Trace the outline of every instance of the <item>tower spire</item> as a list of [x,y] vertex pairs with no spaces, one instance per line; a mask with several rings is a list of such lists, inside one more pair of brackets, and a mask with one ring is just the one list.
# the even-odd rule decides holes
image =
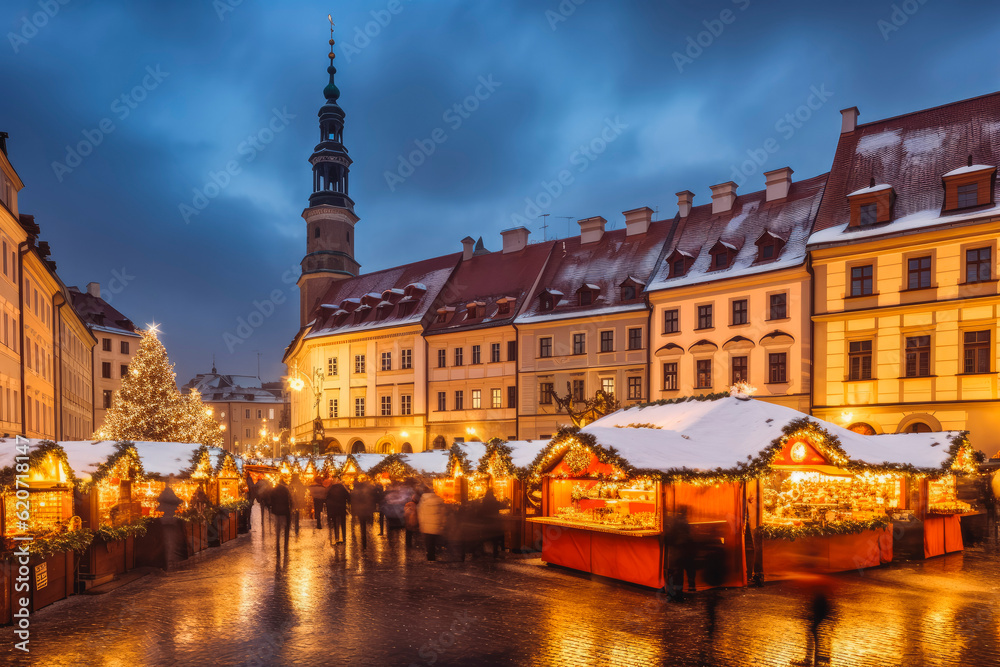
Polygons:
[[302,214],[307,224],[307,253],[301,262],[302,274],[299,281],[300,293],[300,314],[303,325],[311,320],[313,311],[333,282],[358,275],[361,267],[354,258],[354,227],[358,219],[354,211],[354,203],[349,195],[349,174],[352,161],[343,142],[345,113],[338,103],[341,92],[335,82],[334,20],[328,13],[330,32],[328,59],[329,82],[323,90],[325,101],[318,111],[320,139],[309,159],[312,166],[313,186],[308,205]]

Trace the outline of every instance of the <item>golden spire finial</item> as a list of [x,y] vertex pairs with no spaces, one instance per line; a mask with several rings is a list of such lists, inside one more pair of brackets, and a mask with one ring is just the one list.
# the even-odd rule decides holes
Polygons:
[[332,14],[328,14],[328,19],[330,23],[330,30],[331,36],[329,42],[330,46],[330,50],[329,57],[331,61],[331,66],[335,56],[333,49],[335,42],[333,38],[334,29],[335,25],[332,19]]

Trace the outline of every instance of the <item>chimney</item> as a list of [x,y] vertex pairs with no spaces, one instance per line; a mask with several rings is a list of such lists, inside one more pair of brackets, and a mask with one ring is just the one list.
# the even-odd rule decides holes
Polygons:
[[639,208],[623,212],[628,236],[643,234],[647,232],[652,221],[653,210],[648,207]]
[[8,132],[0,132],[0,151],[2,151],[4,155],[7,155],[7,148],[6,141],[9,136]]
[[101,295],[100,284],[97,282],[91,282],[86,285],[86,290],[88,294],[94,297],[100,297]]
[[681,218],[686,218],[690,213],[692,208],[694,195],[691,191],[687,190],[677,193],[679,214]]
[[850,108],[841,110],[842,118],[842,126],[841,133],[843,134],[852,132],[856,129],[858,116],[861,114],[857,107],[852,107]]
[[501,234],[503,241],[502,253],[506,253],[515,252],[525,248],[528,243],[528,238],[530,231],[526,228],[522,226],[502,231]]
[[599,241],[603,236],[605,231],[606,219],[600,216],[596,216],[590,218],[582,219],[578,221],[581,231],[581,244],[586,244]]
[[792,181],[791,175],[793,171],[789,166],[771,171],[764,172],[766,185],[766,201],[770,202],[775,200],[784,199],[788,194]]
[[737,184],[731,181],[717,185],[710,186],[712,193],[712,211],[713,215],[730,211],[735,203],[736,197]]
[[468,236],[461,240],[463,248],[463,261],[466,261],[472,258],[474,253],[475,240]]

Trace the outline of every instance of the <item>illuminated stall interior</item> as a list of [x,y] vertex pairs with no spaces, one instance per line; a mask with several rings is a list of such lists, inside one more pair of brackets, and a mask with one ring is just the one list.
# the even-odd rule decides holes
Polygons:
[[[61,448],[49,444],[40,448],[35,443],[26,480],[30,509],[26,523],[19,518],[18,500],[15,486],[16,474],[13,467],[5,469],[2,481],[2,533],[4,537],[26,534],[43,535],[58,532],[67,526],[73,514],[73,473]],[[15,445],[14,440],[1,440],[13,453]]]

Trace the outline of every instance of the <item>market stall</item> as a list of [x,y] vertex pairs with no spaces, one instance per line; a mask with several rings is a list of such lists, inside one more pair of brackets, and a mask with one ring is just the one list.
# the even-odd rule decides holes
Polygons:
[[541,530],[540,525],[526,522],[527,517],[541,516],[541,491],[539,485],[531,483],[530,464],[547,445],[548,441],[513,441],[505,442],[495,439],[486,444],[484,455],[480,458],[469,489],[469,499],[478,500],[485,495],[487,488],[492,488],[495,496],[502,504],[501,517],[504,527],[505,545],[512,551],[536,551],[541,549]]
[[[12,622],[14,613],[21,613],[19,599],[26,598],[29,602],[28,611],[35,611],[73,594],[76,553],[85,550],[92,540],[92,532],[80,527],[79,520],[73,520],[73,488],[75,476],[62,448],[51,442],[22,439],[0,439],[0,445],[12,453],[12,465],[0,470],[0,593],[0,625]],[[15,581],[22,565],[27,569],[29,590],[15,592]],[[25,548],[30,555],[25,559],[16,553]],[[26,465],[18,472],[16,464]]]
[[81,592],[109,581],[135,567],[135,539],[145,534],[150,520],[150,506],[143,506],[141,486],[147,481],[143,466],[134,444],[124,443],[75,441],[59,443],[66,452],[69,462],[80,473],[75,498],[76,513],[81,519],[83,527],[92,530],[96,535],[79,563],[77,588]]
[[246,490],[243,477],[236,461],[232,455],[227,452],[220,455],[213,476],[209,485],[209,500],[217,509],[216,514],[209,528],[209,543],[213,546],[222,544],[236,538],[239,532],[239,514],[249,509],[249,502],[246,498]]

